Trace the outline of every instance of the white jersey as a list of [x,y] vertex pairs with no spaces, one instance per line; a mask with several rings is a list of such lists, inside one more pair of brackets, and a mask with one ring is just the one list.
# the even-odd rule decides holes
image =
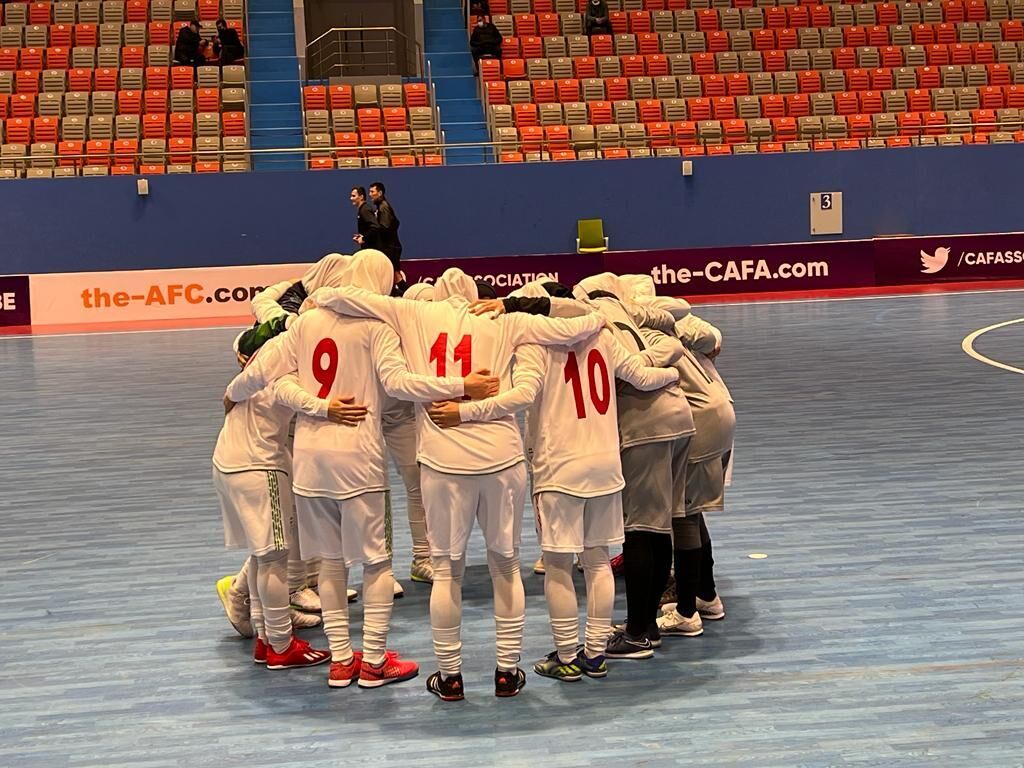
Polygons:
[[299,315],[288,331],[266,343],[229,387],[226,395],[233,401],[243,400],[277,377],[296,370],[300,388],[327,402],[338,396],[350,396],[368,408],[368,417],[354,428],[300,413],[296,426],[293,488],[298,495],[343,499],[388,488],[381,419],[387,395],[425,401],[440,400],[463,396],[462,378],[437,378],[410,374],[405,366],[398,337],[387,325],[369,320],[343,317],[321,308]]
[[231,473],[254,470],[276,470],[291,474],[292,459],[289,447],[289,426],[294,414],[290,408],[278,403],[272,387],[256,393],[252,398],[235,406],[225,417],[213,455],[213,464],[220,472]]
[[531,344],[517,348],[514,378],[518,388],[526,390],[517,398],[512,393],[460,405],[460,415],[467,420],[494,418],[524,402],[530,404],[527,413],[527,449],[533,472],[533,493],[555,491],[585,498],[601,496],[621,490],[624,485],[619,452],[618,416],[615,379],[627,381],[639,390],[648,391],[675,384],[679,374],[673,369],[645,367],[639,356],[631,355],[606,329],[598,336],[570,347],[562,346],[543,348]]
[[[575,343],[594,336],[604,323],[596,314],[570,319],[555,319],[516,314],[503,316],[495,320],[470,314],[468,302],[460,298],[429,302],[387,298],[358,288],[344,287],[319,291],[312,297],[317,304],[347,315],[379,318],[392,326],[400,335],[410,369],[416,373],[442,376],[451,374],[466,376],[475,370],[486,369],[500,378],[502,390],[510,389],[513,349],[523,343],[554,344]],[[465,424],[449,429],[442,429],[430,421],[421,405],[416,410],[418,430],[418,461],[439,472],[454,474],[480,474],[497,472],[523,460],[522,440],[514,417],[510,415],[489,422]]]

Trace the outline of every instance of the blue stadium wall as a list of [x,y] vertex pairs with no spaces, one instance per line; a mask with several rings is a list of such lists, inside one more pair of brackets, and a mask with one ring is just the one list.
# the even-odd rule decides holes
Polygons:
[[272,263],[311,260],[328,251],[351,252],[354,215],[347,199],[351,185],[383,181],[400,216],[407,259],[573,252],[577,218],[603,217],[613,250],[640,250],[808,241],[810,192],[840,190],[844,193],[845,231],[840,240],[895,234],[933,234],[1019,231],[1024,145],[994,145],[906,150],[862,151],[695,159],[693,177],[683,177],[678,159],[358,171],[300,172],[151,177],[149,197],[137,196],[135,178],[24,180],[0,184],[0,274]]

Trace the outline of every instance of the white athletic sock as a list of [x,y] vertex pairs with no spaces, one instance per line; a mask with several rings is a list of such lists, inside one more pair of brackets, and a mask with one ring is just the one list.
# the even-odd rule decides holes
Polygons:
[[429,558],[429,547],[426,529],[425,511],[420,487],[419,466],[414,464],[410,465],[402,465],[398,467],[407,493],[407,512],[412,544],[412,554],[414,559],[420,559]]
[[609,560],[608,547],[594,547],[585,549],[581,556],[587,588],[587,616],[585,632],[585,653],[589,659],[604,655],[611,630],[611,620],[615,596],[615,583]]
[[239,572],[237,573],[232,582],[231,589],[236,591],[244,597],[248,597],[250,592],[248,579],[249,577],[250,561],[253,557],[251,556],[245,560]]
[[258,578],[258,592],[263,614],[263,621],[267,642],[278,653],[284,652],[292,641],[292,627],[290,615],[288,586],[286,581],[287,563],[287,552],[274,552],[256,558],[259,567]]
[[447,679],[459,674],[461,670],[462,583],[465,569],[465,559],[453,560],[447,557],[432,557],[434,580],[432,585],[430,601],[430,614],[434,649],[441,674]]
[[259,568],[258,560],[252,556],[248,562],[247,578],[250,602],[250,619],[254,629],[254,633],[256,637],[266,642],[266,637],[262,605],[259,596],[259,588],[258,584]]
[[575,558],[573,553],[543,552],[543,559],[545,568],[544,589],[549,612],[553,638],[559,659],[564,663],[570,663],[576,658],[579,635],[579,610],[572,572]]
[[511,671],[517,668],[522,646],[525,621],[525,592],[521,576],[518,552],[509,558],[493,552],[488,551],[487,556],[494,594],[495,612],[497,668],[504,671]]
[[321,562],[321,558],[313,558],[304,561],[306,568],[306,575],[305,582],[307,586],[316,589],[318,585]]
[[301,590],[306,583],[306,563],[299,558],[299,544],[297,522],[297,516],[292,515],[291,520],[286,522],[285,529],[285,535],[288,548],[287,573],[287,586],[289,594]]
[[390,560],[377,564],[364,566],[363,573],[363,657],[366,663],[376,666],[384,661],[394,597],[392,564]]
[[347,595],[347,584],[348,572],[345,563],[340,560],[323,559],[320,563],[319,584],[322,609],[322,619],[325,633],[328,639],[333,662],[347,663],[351,661],[353,654],[349,634],[349,617]]

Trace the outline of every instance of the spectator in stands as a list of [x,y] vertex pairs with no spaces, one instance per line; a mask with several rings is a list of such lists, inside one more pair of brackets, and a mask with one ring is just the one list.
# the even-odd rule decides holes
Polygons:
[[589,0],[586,7],[585,20],[585,31],[588,36],[596,34],[612,34],[612,30],[608,5],[607,0]]
[[470,16],[487,16],[491,13],[488,0],[473,0],[470,4]]
[[470,39],[470,45],[475,67],[479,72],[479,59],[484,58],[501,58],[503,37],[500,32],[487,16],[481,15],[477,17],[477,22]]
[[352,187],[350,195],[350,202],[357,210],[357,233],[353,237],[353,241],[363,248],[371,248],[380,250],[380,236],[381,228],[378,222],[375,209],[366,199],[366,191],[363,186]]
[[219,64],[224,65],[229,65],[244,58],[245,50],[240,40],[237,30],[228,26],[225,19],[221,18],[216,21],[217,38],[214,42],[214,51],[219,54]]
[[200,66],[204,64],[205,60],[200,52],[201,35],[199,21],[193,21],[180,30],[175,44],[174,55],[175,62],[182,65]]
[[396,281],[401,270],[400,265],[402,246],[398,236],[400,222],[391,205],[385,196],[385,186],[379,182],[373,182],[369,188],[370,197],[376,209],[377,221],[379,227],[378,244],[370,247],[374,247],[383,252],[392,262],[396,275]]

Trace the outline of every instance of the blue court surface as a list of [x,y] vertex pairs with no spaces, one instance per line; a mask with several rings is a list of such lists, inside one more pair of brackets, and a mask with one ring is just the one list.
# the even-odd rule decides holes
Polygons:
[[[416,681],[377,690],[328,690],[325,667],[272,673],[252,666],[249,643],[236,636],[224,618],[213,583],[240,565],[239,554],[223,551],[219,513],[210,478],[210,455],[221,421],[221,394],[235,370],[228,329],[66,337],[0,338],[2,429],[0,451],[0,767],[75,766],[442,766],[449,768],[488,766],[1011,766],[1024,766],[1024,485],[1021,408],[1024,377],[964,355],[960,340],[975,330],[1023,316],[1020,293],[1002,292],[838,301],[708,306],[697,308],[726,334],[720,367],[735,397],[738,422],[735,476],[724,513],[709,520],[727,617],[696,639],[668,638],[655,660],[613,663],[608,679],[565,684],[530,675],[522,695],[506,701],[493,697],[493,618],[480,539],[471,552],[465,603],[466,702],[445,705],[424,691],[425,676],[434,669],[427,613],[428,588],[408,581],[408,530],[396,522],[396,569],[408,593],[396,606],[391,645],[424,667]],[[539,550],[529,529],[522,549],[528,597],[524,667],[551,649],[541,578],[528,571]],[[976,339],[978,354],[1024,369],[1024,323],[1001,327]],[[405,508],[401,484],[394,482],[396,508]],[[323,646],[319,629],[305,635]]]

